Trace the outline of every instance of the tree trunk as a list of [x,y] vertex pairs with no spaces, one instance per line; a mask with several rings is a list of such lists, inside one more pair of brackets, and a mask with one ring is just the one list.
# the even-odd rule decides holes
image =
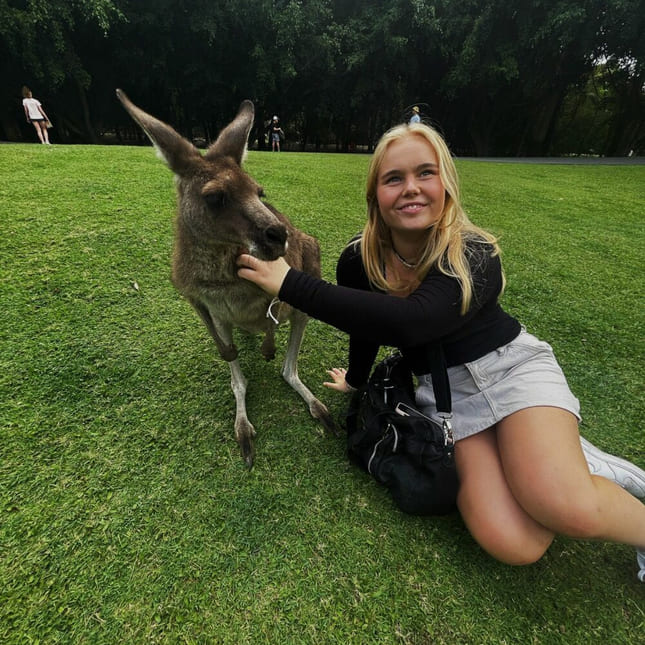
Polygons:
[[91,122],[90,112],[85,91],[78,79],[76,79],[76,83],[80,102],[85,130],[92,144],[98,144],[99,142]]

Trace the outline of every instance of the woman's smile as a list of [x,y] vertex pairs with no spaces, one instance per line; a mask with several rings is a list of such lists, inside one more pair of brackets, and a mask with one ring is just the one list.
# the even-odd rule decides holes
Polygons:
[[409,213],[413,214],[417,212],[426,206],[426,204],[417,202],[407,203],[400,206],[396,208],[405,213]]

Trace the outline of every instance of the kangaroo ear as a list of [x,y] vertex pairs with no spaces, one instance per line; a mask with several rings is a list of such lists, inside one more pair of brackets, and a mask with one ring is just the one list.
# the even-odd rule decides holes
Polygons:
[[222,130],[217,139],[209,148],[206,154],[206,158],[211,160],[219,156],[231,156],[240,166],[245,156],[248,138],[254,119],[254,107],[252,101],[246,100],[241,103],[236,117],[227,127]]
[[175,131],[172,127],[150,115],[132,103],[122,90],[116,89],[116,95],[132,118],[138,123],[152,142],[158,154],[162,158],[172,171],[178,175],[185,175],[193,167],[195,162],[201,160],[201,155],[197,148]]

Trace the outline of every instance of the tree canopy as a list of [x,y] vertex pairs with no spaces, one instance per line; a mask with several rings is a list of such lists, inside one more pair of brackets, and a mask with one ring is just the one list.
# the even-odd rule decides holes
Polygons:
[[241,100],[249,97],[257,106],[255,137],[261,147],[264,142],[263,122],[279,114],[290,145],[302,148],[332,146],[339,150],[370,148],[386,128],[408,117],[412,106],[419,105],[423,116],[442,130],[453,149],[460,154],[533,155],[577,153],[620,155],[645,149],[645,0],[434,0],[122,0],[0,0],[0,64],[4,81],[0,95],[0,139],[34,138],[22,115],[20,88],[27,84],[55,120],[59,141],[95,142],[139,136],[114,97],[114,88],[121,87],[138,103],[188,135],[209,140],[232,117]]

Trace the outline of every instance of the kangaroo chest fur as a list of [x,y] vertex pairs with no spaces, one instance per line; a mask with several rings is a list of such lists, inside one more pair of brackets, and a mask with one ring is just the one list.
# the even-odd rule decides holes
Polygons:
[[[235,250],[226,245],[221,245],[191,242],[188,248],[182,248],[182,240],[180,235],[174,253],[172,281],[179,292],[190,300],[198,302],[206,306],[213,318],[252,333],[260,333],[266,331],[268,323],[274,324],[267,315],[272,298],[255,285],[238,277],[235,263],[237,254]],[[287,318],[290,308],[283,303],[272,308],[273,315],[281,322]]]
[[[213,317],[218,320],[229,323],[248,332],[255,333],[265,332],[269,324],[274,325],[273,321],[266,315],[272,299],[260,294],[247,294],[248,290],[245,285],[233,285],[227,288],[206,288],[201,290],[200,297],[201,302],[206,305]],[[275,316],[277,311],[273,311]]]

